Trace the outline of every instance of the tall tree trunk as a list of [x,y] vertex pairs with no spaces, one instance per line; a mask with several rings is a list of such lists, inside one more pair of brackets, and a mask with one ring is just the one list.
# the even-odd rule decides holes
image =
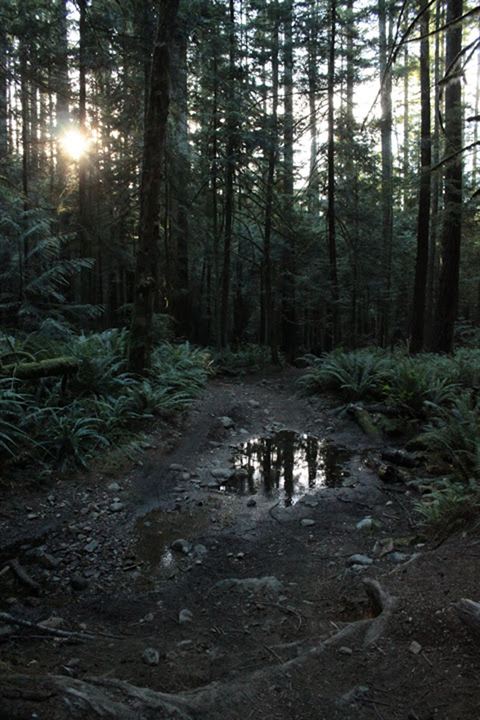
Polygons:
[[[403,134],[403,207],[405,211],[408,206],[409,202],[409,132],[410,96],[409,91],[410,79],[409,62],[410,58],[409,53],[409,45],[405,42],[404,51],[404,64],[405,68],[404,75],[404,89],[403,87],[404,103]],[[408,26],[409,17],[407,12],[405,19],[405,25]]]
[[330,293],[328,331],[330,337],[329,341],[330,347],[335,347],[339,334],[338,311],[339,294],[337,268],[336,228],[335,207],[335,141],[334,108],[335,70],[336,17],[336,0],[330,0],[330,27],[328,73],[328,149],[327,153],[328,175],[327,223]]
[[[68,126],[69,120],[69,99],[68,56],[67,17],[67,0],[57,0],[56,11],[56,35],[55,72],[54,76],[55,80],[56,102],[56,133],[58,137],[64,128]],[[61,151],[57,153],[57,170],[58,188],[61,193],[64,188],[66,179],[66,165],[64,157]],[[58,141],[55,146],[59,147]]]
[[318,44],[318,15],[317,0],[310,0],[309,7],[310,15],[309,24],[310,22],[308,45],[307,51],[308,75],[309,127],[310,125],[310,166],[308,196],[308,209],[313,218],[317,219],[320,212],[320,180],[318,168],[318,134],[317,111],[316,107],[318,86],[318,64],[317,60]]
[[8,105],[7,101],[8,93],[8,71],[7,67],[8,61],[8,45],[6,32],[3,23],[0,27],[0,164],[4,163],[8,150],[9,143],[8,140],[8,128],[7,117]]
[[[28,221],[26,217],[26,213],[29,207],[30,177],[30,153],[31,149],[30,134],[30,120],[29,87],[28,78],[29,64],[28,51],[25,37],[21,37],[19,51],[20,59],[20,85],[21,119],[22,165],[22,180],[23,206],[25,214],[23,223],[26,231]],[[28,257],[29,251],[28,232],[24,236],[23,246],[19,247],[18,257],[19,261],[19,297],[22,302],[25,298],[25,287],[28,281]],[[24,0],[20,3],[20,16],[23,27],[26,27],[27,10]]]
[[[91,239],[88,224],[88,213],[87,158],[84,153],[79,159],[78,211],[78,251],[79,257],[92,257]],[[86,17],[88,0],[78,0],[80,14],[79,19],[79,127],[82,134],[86,134],[86,119],[87,115],[86,102],[86,59]],[[90,292],[91,276],[91,271],[86,269],[82,271],[80,295],[82,302],[87,303],[91,302]]]
[[294,178],[294,150],[293,145],[294,133],[293,110],[293,5],[292,0],[287,0],[284,7],[284,46],[283,50],[284,70],[284,169],[283,178],[284,200],[284,223],[285,231],[283,241],[282,264],[282,330],[283,348],[288,359],[292,361],[295,357],[297,342],[295,295],[295,236],[293,210]]
[[140,194],[140,222],[138,247],[137,251],[133,314],[130,333],[129,358],[129,368],[131,372],[140,374],[150,367],[152,344],[152,323],[155,298],[158,288],[158,236],[159,206],[162,170],[164,159],[164,147],[169,105],[169,85],[170,57],[169,46],[178,11],[179,0],[162,0],[159,4],[159,18],[153,54],[148,93],[144,139],[142,172]]
[[191,329],[191,303],[189,281],[189,195],[190,158],[188,130],[187,73],[187,37],[186,28],[182,27],[177,31],[172,50],[172,62],[173,74],[172,99],[173,138],[169,165],[172,188],[172,202],[173,208],[172,227],[175,251],[174,259],[175,263],[173,297],[173,314],[177,323],[177,332],[189,338]]
[[222,274],[221,304],[220,325],[220,343],[222,347],[227,347],[228,341],[229,307],[231,278],[230,274],[234,208],[233,187],[235,168],[235,160],[234,156],[235,148],[236,116],[235,99],[235,64],[236,60],[235,43],[235,17],[234,0],[229,0],[229,75],[227,121],[226,165],[225,180],[224,229],[223,265]]
[[[264,316],[265,320],[264,329],[265,342],[270,346],[272,362],[278,363],[278,353],[274,326],[274,304],[272,282],[271,240],[273,219],[273,203],[275,174],[278,152],[278,105],[279,83],[279,27],[278,14],[274,20],[272,35],[271,64],[272,72],[272,99],[271,116],[266,118],[268,129],[268,147],[266,152],[267,168],[267,175],[265,197],[264,243],[263,250],[264,296]],[[275,11],[279,10],[276,5]]]
[[[478,119],[480,112],[480,51],[477,47],[477,58],[476,79],[475,102],[474,109],[475,107],[475,116],[477,119],[474,124],[474,140],[475,144],[473,152],[472,163],[473,168],[472,181],[474,189],[476,189],[479,171],[478,162],[478,149],[479,131],[480,123]],[[480,33],[480,20],[478,26],[478,30]]]
[[429,30],[429,11],[423,0],[420,8],[423,12],[420,25],[421,40],[420,59],[421,109],[421,162],[420,189],[418,205],[417,232],[417,248],[414,289],[411,340],[410,349],[412,353],[420,352],[424,346],[426,291],[428,267],[430,222],[431,188],[431,120],[430,97],[430,59],[428,34]]
[[[438,352],[451,352],[453,348],[454,332],[454,324],[457,316],[459,296],[459,278],[462,217],[463,165],[461,153],[447,163],[445,174],[444,203],[444,219],[442,237],[442,264],[440,274],[435,326],[434,349]],[[462,47],[462,25],[454,22],[463,14],[463,0],[447,0],[447,9],[446,62],[446,72],[451,75],[445,90],[445,153],[448,158],[462,149],[462,103],[461,76],[458,57]]]
[[382,250],[383,260],[383,285],[381,301],[381,343],[384,345],[388,344],[391,330],[391,276],[393,229],[393,169],[392,146],[392,75],[387,63],[388,42],[387,35],[387,20],[390,28],[390,17],[391,11],[387,12],[386,0],[379,0],[378,5],[379,31],[379,48],[381,80],[381,145],[382,167],[382,228],[383,246]]
[[[442,182],[442,171],[436,170],[431,179],[432,191],[428,270],[425,333],[426,346],[431,349],[434,335],[434,317],[438,275],[438,256],[437,247],[439,239],[440,220],[440,206]],[[435,12],[435,30],[434,69],[434,119],[432,145],[432,166],[436,166],[440,159],[440,149],[441,145],[439,120],[441,112],[440,85],[440,79],[442,75],[444,63],[443,43],[439,30],[444,21],[444,12],[443,3],[438,0]]]

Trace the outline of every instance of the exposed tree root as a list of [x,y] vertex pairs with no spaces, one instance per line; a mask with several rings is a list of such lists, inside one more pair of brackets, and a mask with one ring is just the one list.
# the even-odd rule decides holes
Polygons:
[[350,623],[332,636],[324,640],[307,640],[293,648],[297,652],[297,656],[279,664],[262,668],[237,679],[213,683],[192,691],[170,694],[137,687],[127,682],[109,678],[95,677],[79,680],[64,676],[50,676],[43,678],[15,676],[0,680],[0,697],[11,698],[15,688],[32,691],[32,687],[45,693],[55,692],[59,700],[63,701],[68,718],[114,718],[118,720],[145,720],[165,718],[177,718],[181,720],[196,720],[203,717],[213,720],[227,717],[231,719],[245,716],[245,703],[253,700],[260,694],[278,677],[299,669],[324,653],[364,633],[363,646],[367,647],[378,640],[384,631],[398,600],[389,595],[376,580],[366,579],[363,585],[378,614],[375,618]]
[[11,569],[22,583],[29,588],[32,593],[36,594],[40,594],[41,588],[39,584],[34,580],[30,576],[26,571],[21,565],[17,559],[13,559],[9,561],[9,565]]
[[95,636],[89,633],[81,633],[73,631],[68,631],[57,628],[52,628],[42,624],[29,621],[18,618],[8,613],[0,612],[0,620],[7,625],[30,629],[48,635],[66,639],[73,639],[83,641],[94,639]]
[[462,599],[456,603],[454,607],[458,617],[473,635],[475,635],[477,640],[480,635],[480,603],[474,601],[469,599]]

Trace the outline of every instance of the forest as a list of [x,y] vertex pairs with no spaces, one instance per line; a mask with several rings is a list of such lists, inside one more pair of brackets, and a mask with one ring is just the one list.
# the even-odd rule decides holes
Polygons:
[[0,0],[0,718],[216,719],[323,720],[459,720],[478,716],[476,637],[480,623],[478,534],[480,506],[480,5],[466,0]]

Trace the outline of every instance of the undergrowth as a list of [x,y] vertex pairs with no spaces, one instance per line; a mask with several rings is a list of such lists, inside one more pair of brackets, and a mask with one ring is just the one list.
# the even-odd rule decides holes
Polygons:
[[212,350],[213,361],[216,371],[220,374],[232,375],[261,370],[272,364],[271,349],[265,346],[253,344],[243,344],[236,349]]
[[480,349],[471,347],[460,349],[451,356],[428,354],[409,356],[403,351],[388,352],[376,348],[347,352],[335,351],[320,357],[306,356],[308,368],[298,383],[306,394],[329,391],[339,394],[345,402],[369,402],[386,406],[398,419],[396,425],[414,431],[414,443],[420,448],[429,465],[438,468],[438,476],[434,477],[429,490],[418,504],[418,511],[423,522],[437,531],[451,531],[477,518],[480,508],[480,402],[477,396],[480,383]]
[[69,356],[78,359],[79,369],[64,387],[62,379],[46,378],[32,382],[22,382],[11,378],[0,380],[0,462],[27,466],[33,462],[48,473],[54,468],[64,471],[70,467],[86,468],[90,461],[102,451],[127,452],[131,456],[145,445],[144,431],[155,418],[167,416],[187,408],[205,385],[212,368],[209,352],[192,347],[187,343],[180,345],[162,342],[155,347],[151,369],[147,377],[139,378],[128,374],[126,365],[127,331],[115,329],[87,335],[76,335],[67,328],[53,327],[51,323],[46,334],[39,331],[23,337],[3,337],[0,341],[0,358],[18,362],[44,359],[56,356]]

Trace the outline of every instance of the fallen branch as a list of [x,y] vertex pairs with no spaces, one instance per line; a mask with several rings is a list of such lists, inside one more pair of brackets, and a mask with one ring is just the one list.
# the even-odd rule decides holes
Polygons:
[[33,629],[38,632],[48,635],[63,638],[81,640],[85,641],[95,639],[94,635],[87,633],[80,633],[73,631],[69,631],[48,627],[38,623],[18,618],[6,612],[0,612],[0,620],[6,624],[24,628]]
[[34,580],[30,576],[25,570],[16,558],[9,561],[9,565],[11,569],[15,574],[20,581],[25,585],[35,594],[40,594],[41,590],[41,586]]
[[469,599],[460,599],[454,606],[457,615],[463,624],[474,634],[478,637],[480,634],[480,603],[474,601]]

